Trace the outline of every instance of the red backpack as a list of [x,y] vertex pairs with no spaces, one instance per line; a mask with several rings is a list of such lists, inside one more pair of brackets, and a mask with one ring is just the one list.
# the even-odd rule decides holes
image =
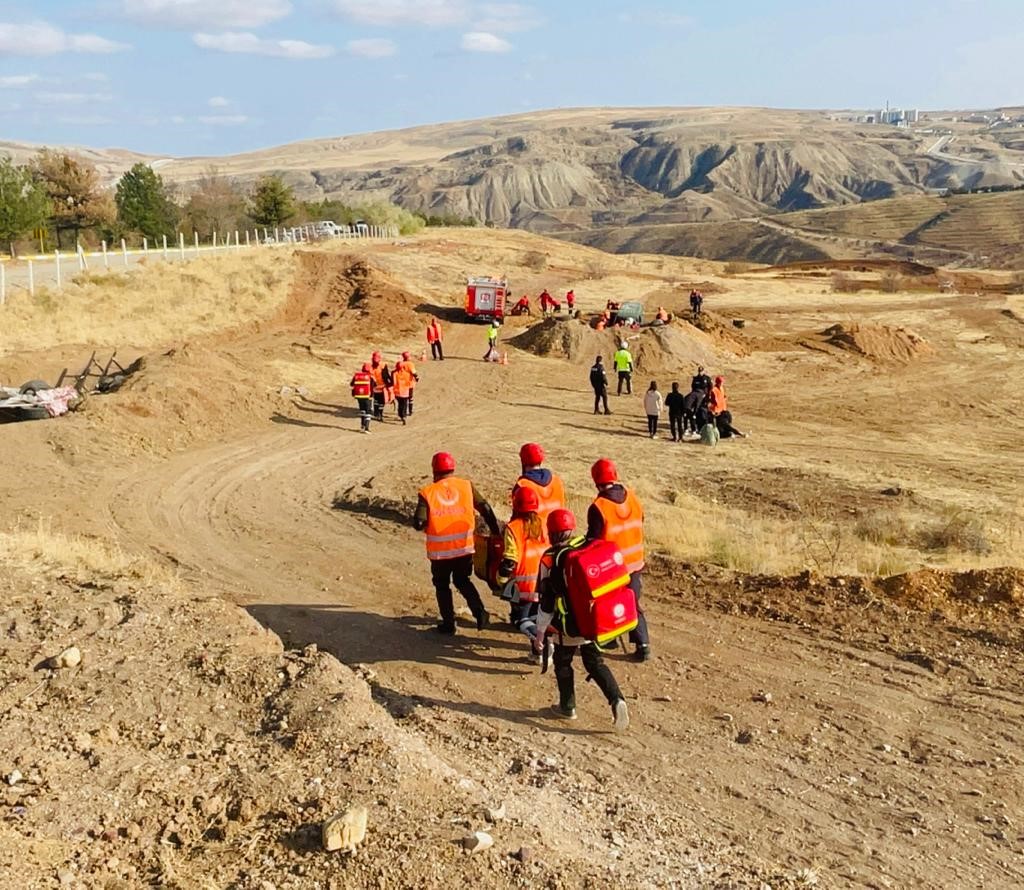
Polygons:
[[636,628],[638,621],[635,593],[628,586],[630,578],[624,558],[618,546],[611,541],[597,540],[565,552],[563,569],[567,593],[568,620],[565,632],[570,635],[579,636],[603,645]]

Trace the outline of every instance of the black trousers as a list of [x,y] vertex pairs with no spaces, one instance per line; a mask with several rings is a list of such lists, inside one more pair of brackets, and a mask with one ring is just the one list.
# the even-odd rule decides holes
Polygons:
[[603,409],[605,414],[609,414],[610,412],[608,401],[607,387],[605,386],[594,390],[594,413],[599,414],[599,406],[603,401]]
[[623,697],[616,680],[604,660],[601,652],[595,644],[589,643],[582,646],[566,646],[555,643],[553,654],[553,667],[559,691],[560,705],[563,710],[574,709],[576,705],[573,662],[575,656],[579,651],[588,680],[592,678],[607,700],[611,705]]
[[699,433],[697,421],[696,413],[691,411],[684,411],[681,416],[682,420],[682,428],[685,433],[688,429],[693,432]]
[[360,418],[361,430],[369,430],[370,428],[372,413],[372,402],[370,398],[359,398],[357,401]]
[[384,392],[375,392],[373,395],[373,414],[376,419],[383,422],[384,416],[384,410],[386,402],[386,398]]
[[630,632],[628,639],[639,647],[651,645],[647,621],[640,602],[642,593],[642,572],[635,572],[630,574],[630,581],[628,586],[634,591],[636,600],[638,615],[638,624],[635,630]]
[[472,554],[450,559],[431,561],[431,574],[441,619],[442,625],[448,628],[455,628],[455,616],[451,584],[453,583],[465,600],[473,615],[478,618],[485,610],[479,594],[472,581],[473,563]]
[[658,431],[659,421],[659,415],[653,415],[647,414],[648,432],[652,437],[656,435]]
[[398,417],[403,420],[411,413],[410,407],[411,397],[407,396],[396,396]]
[[413,412],[414,402],[414,388],[409,390],[408,403],[408,416],[412,416]]
[[684,416],[682,413],[678,413],[670,412],[669,417],[670,429],[671,435],[673,440],[681,440],[685,431]]
[[621,396],[624,384],[628,395],[632,393],[631,382],[631,371],[618,371],[618,381],[617,394]]
[[444,360],[442,344],[440,340],[437,340],[430,343],[432,358],[436,360]]

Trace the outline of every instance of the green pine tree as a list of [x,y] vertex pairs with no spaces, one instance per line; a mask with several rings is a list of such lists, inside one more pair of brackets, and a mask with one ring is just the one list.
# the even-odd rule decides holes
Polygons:
[[12,257],[15,253],[14,242],[19,238],[44,225],[51,211],[51,204],[44,189],[36,182],[30,169],[14,165],[8,156],[0,160],[0,243],[8,244]]
[[125,173],[118,182],[115,198],[119,222],[127,230],[136,232],[150,239],[173,234],[177,220],[177,208],[171,200],[161,177],[148,164],[138,163]]
[[296,211],[294,194],[291,188],[284,183],[280,176],[275,174],[262,177],[257,183],[249,202],[248,212],[253,221],[259,225],[269,227],[279,226],[294,216]]

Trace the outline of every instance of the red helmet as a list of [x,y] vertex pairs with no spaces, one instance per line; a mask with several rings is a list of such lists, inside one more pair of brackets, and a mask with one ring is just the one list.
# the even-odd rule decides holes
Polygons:
[[372,367],[370,363],[364,363],[361,368],[362,372],[366,372],[367,373],[371,371]]
[[409,351],[403,351],[402,355],[402,359],[406,361],[410,361],[411,355]]
[[452,454],[445,452],[438,452],[433,455],[431,463],[432,469],[435,474],[451,472],[455,471],[455,460]]
[[565,509],[556,509],[549,514],[547,520],[547,529],[550,537],[562,533],[576,529],[576,522],[575,517],[571,510]]
[[539,497],[536,491],[530,487],[517,487],[513,494],[512,504],[514,513],[522,513],[535,512],[539,509],[540,505]]
[[378,351],[374,351],[371,356],[371,360],[373,363],[377,363],[381,362],[382,358],[382,354]]
[[716,376],[714,380],[714,384],[717,386],[721,386],[724,382],[724,377],[720,376]]
[[520,449],[519,455],[523,466],[526,467],[538,466],[543,463],[545,455],[544,451],[541,445],[534,443],[525,443]]
[[591,472],[592,478],[596,485],[600,485],[612,483],[618,481],[618,474],[615,464],[609,459],[601,458],[592,465]]

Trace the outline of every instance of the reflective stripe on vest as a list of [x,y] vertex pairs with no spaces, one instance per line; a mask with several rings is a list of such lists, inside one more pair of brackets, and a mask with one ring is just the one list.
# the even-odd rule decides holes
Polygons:
[[352,387],[352,395],[356,398],[367,398],[371,395],[372,383],[370,375],[365,372],[358,372],[353,376]]
[[639,572],[644,568],[643,511],[639,501],[631,491],[627,490],[625,503],[618,504],[605,497],[598,496],[593,502],[600,512],[604,520],[603,539],[616,543],[626,560],[627,570],[631,573]]
[[538,540],[526,537],[526,521],[520,518],[509,521],[508,528],[514,537],[519,560],[512,578],[522,601],[536,602],[538,598],[537,591],[537,580],[541,559],[549,545],[542,526],[542,538]]
[[428,505],[428,519],[425,536],[427,555],[430,560],[450,559],[473,554],[475,550],[474,542],[475,522],[472,487],[470,481],[449,476],[423,488],[419,493]]
[[550,484],[543,486],[527,477],[521,477],[516,484],[520,487],[530,488],[537,494],[539,501],[538,513],[545,524],[549,514],[555,510],[564,508],[566,499],[564,485],[561,479],[553,473]]

